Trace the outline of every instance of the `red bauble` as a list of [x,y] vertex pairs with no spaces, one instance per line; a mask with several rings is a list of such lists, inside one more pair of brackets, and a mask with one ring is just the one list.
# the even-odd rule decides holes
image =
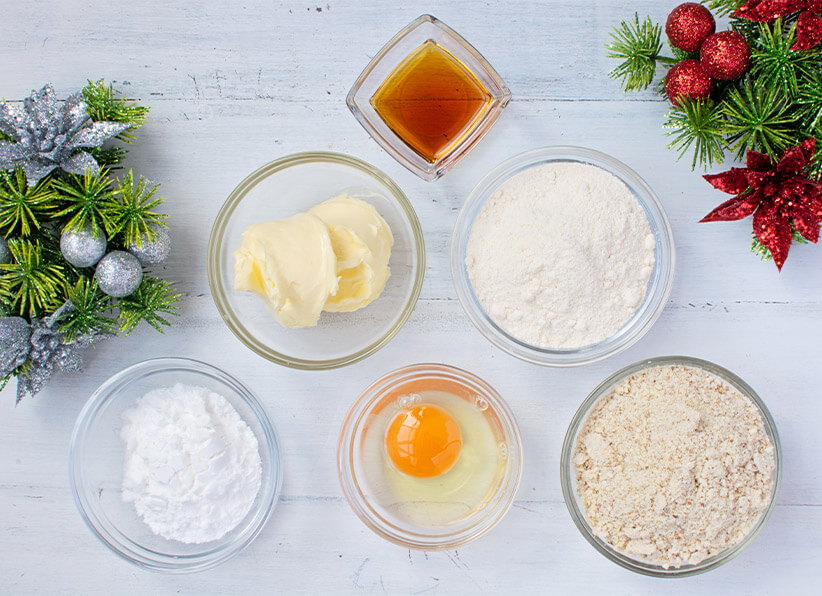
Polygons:
[[698,51],[707,37],[715,32],[715,21],[710,11],[701,4],[693,2],[687,2],[676,7],[669,15],[666,22],[665,31],[672,45],[682,50],[690,52]]
[[665,90],[667,96],[673,105],[680,106],[679,99],[685,96],[695,99],[704,99],[709,97],[714,89],[714,82],[711,78],[703,69],[698,60],[682,60],[670,69],[665,79]]
[[742,35],[733,31],[724,31],[707,37],[700,50],[700,62],[704,70],[713,78],[719,80],[733,80],[745,73],[750,64],[750,47]]

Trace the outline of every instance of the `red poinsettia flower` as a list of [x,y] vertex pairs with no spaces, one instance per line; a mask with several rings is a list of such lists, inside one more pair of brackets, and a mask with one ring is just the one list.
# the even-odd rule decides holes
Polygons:
[[816,243],[819,237],[822,214],[822,185],[812,182],[802,172],[814,156],[816,139],[811,138],[785,151],[778,163],[774,164],[767,155],[754,151],[747,151],[747,168],[735,168],[720,174],[703,176],[707,181],[719,190],[736,196],[722,204],[705,216],[701,222],[738,220],[753,214],[753,231],[757,238],[770,252],[777,267],[781,270],[787,256],[795,230],[810,242]]
[[791,49],[796,50],[805,50],[815,46],[822,41],[822,20],[819,16],[822,11],[822,0],[750,0],[734,12],[732,16],[746,19],[757,22],[769,22],[799,11],[803,11],[799,16],[796,29],[797,40]]

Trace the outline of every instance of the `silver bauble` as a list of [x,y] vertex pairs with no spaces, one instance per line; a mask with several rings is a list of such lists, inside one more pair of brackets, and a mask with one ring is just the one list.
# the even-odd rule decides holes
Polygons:
[[79,268],[84,268],[93,266],[102,258],[106,251],[107,241],[104,232],[96,229],[90,223],[79,230],[67,230],[62,233],[60,241],[61,252],[66,260],[72,265]]
[[133,255],[125,251],[113,251],[101,259],[96,268],[95,278],[101,291],[110,296],[117,298],[128,296],[138,289],[142,281],[142,267],[138,259]]
[[163,263],[169,255],[171,248],[171,241],[168,229],[162,226],[155,226],[151,228],[154,233],[154,241],[149,241],[147,234],[141,234],[140,242],[133,242],[128,244],[127,248],[129,252],[136,256],[143,265]]
[[11,259],[11,254],[9,250],[7,241],[4,237],[0,236],[0,264],[10,263]]

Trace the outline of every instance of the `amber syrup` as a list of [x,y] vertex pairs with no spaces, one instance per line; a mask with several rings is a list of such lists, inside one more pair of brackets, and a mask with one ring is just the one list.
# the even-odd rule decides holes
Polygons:
[[433,163],[469,132],[473,124],[489,109],[492,99],[491,94],[469,69],[443,47],[429,39],[400,64],[382,84],[371,99],[371,104],[382,119],[397,136],[424,159]]

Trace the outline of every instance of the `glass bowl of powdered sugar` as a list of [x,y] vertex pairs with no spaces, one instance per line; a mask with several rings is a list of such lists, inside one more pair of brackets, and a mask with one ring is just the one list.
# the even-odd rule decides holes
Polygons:
[[459,300],[476,328],[495,345],[521,359],[542,365],[569,366],[593,362],[617,353],[637,341],[660,316],[670,292],[674,267],[674,245],[670,224],[653,190],[631,168],[600,152],[576,147],[550,147],[532,150],[505,161],[489,173],[471,193],[459,215],[452,241],[452,272]]
[[112,376],[93,393],[78,417],[71,440],[69,469],[73,496],[85,523],[106,546],[125,559],[141,567],[155,571],[184,573],[211,568],[241,551],[260,533],[276,504],[282,482],[280,451],[277,435],[262,405],[246,387],[223,371],[202,362],[179,358],[162,358],[141,362]]

